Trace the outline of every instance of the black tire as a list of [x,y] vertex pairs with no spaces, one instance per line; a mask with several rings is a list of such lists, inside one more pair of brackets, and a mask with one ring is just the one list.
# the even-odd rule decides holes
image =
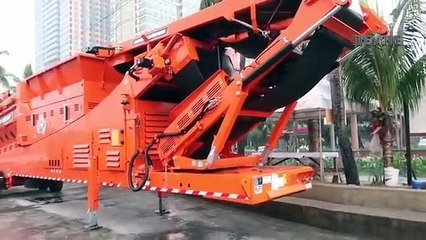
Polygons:
[[37,187],[35,188],[37,188],[41,191],[46,191],[48,189],[49,185],[52,182],[50,181],[45,180],[41,180],[37,182]]
[[63,182],[59,181],[54,181],[50,183],[49,186],[49,191],[52,192],[61,192],[61,191],[63,187]]
[[0,191],[3,189],[7,189],[6,184],[6,177],[5,179],[4,175],[2,171],[0,171]]

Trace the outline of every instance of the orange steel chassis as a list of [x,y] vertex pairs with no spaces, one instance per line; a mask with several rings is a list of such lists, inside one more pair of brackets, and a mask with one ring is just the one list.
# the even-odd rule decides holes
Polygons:
[[[324,28],[353,46],[355,35],[364,35],[373,33],[388,34],[387,26],[367,9],[362,7],[364,15],[360,25],[355,29],[334,15],[351,4],[349,0],[303,0],[292,10],[294,14],[287,15],[284,10],[271,13],[270,8],[287,7],[281,1],[261,0],[225,0],[216,5],[125,42],[114,48],[99,48],[89,53],[78,54],[19,83],[16,97],[4,95],[2,99],[11,98],[0,110],[1,117],[12,113],[13,119],[2,124],[0,128],[0,174],[5,188],[25,184],[31,179],[36,187],[60,190],[62,182],[88,183],[89,228],[97,228],[98,197],[101,186],[116,187],[130,187],[133,191],[150,190],[158,192],[160,199],[167,193],[187,194],[244,204],[257,204],[312,188],[313,168],[300,166],[268,166],[267,161],[269,153],[276,145],[296,106],[297,97],[288,103],[269,137],[265,150],[261,155],[243,156],[230,152],[232,146],[249,132],[257,123],[236,136],[230,137],[239,116],[265,118],[271,115],[275,110],[248,109],[243,106],[249,98],[258,92],[268,75],[291,57],[295,48],[320,28]],[[222,68],[212,71],[193,89],[186,83],[200,74],[192,69],[188,75],[182,75],[189,64],[204,60],[198,49],[211,52],[221,43],[238,43],[247,39],[254,34],[269,39],[267,46],[261,49],[250,65],[231,74]],[[207,154],[196,153],[206,144],[202,137],[214,128]],[[351,50],[345,46],[338,56],[346,55]],[[199,68],[208,67],[209,63],[202,63]],[[272,17],[265,21],[265,14]],[[164,212],[160,203],[160,215]],[[176,101],[181,92],[186,92]],[[160,93],[158,89],[168,89]]]

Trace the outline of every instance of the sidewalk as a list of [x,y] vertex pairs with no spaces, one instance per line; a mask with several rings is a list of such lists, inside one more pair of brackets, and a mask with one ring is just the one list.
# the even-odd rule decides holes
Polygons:
[[351,185],[330,184],[314,183],[313,188],[309,190],[290,196],[281,198],[274,201],[252,207],[240,206],[246,209],[257,212],[280,219],[297,222],[338,232],[350,234],[355,234],[367,238],[394,240],[417,239],[422,240],[426,239],[426,190],[416,190],[405,187],[392,188],[388,187],[355,186]]
[[[424,240],[426,235],[426,213],[386,208],[378,208],[341,204],[296,197],[287,197],[276,201],[276,206],[280,205],[278,215],[285,216],[283,219],[289,220],[344,233],[361,233],[366,237],[377,237],[378,239],[397,240],[414,239]],[[276,208],[274,212],[278,212]],[[268,213],[270,215],[275,213]]]
[[[361,185],[370,185],[372,181],[372,176],[364,175],[360,175],[359,177]],[[405,176],[400,176],[399,179],[399,184],[402,186],[406,186],[407,184],[407,177]],[[332,181],[333,175],[329,174],[324,175],[325,183],[331,183]],[[340,175],[344,183],[346,181],[344,173],[342,171],[341,175]],[[418,177],[417,180],[425,180],[426,182],[426,178],[424,178]],[[339,182],[340,184],[340,179]],[[413,179],[414,181],[414,178]]]

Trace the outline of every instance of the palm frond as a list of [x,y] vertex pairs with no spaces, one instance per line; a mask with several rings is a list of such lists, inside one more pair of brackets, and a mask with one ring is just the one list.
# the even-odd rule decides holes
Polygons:
[[373,70],[374,69],[373,62],[371,59],[371,54],[370,47],[367,46],[365,47],[349,57],[343,62],[341,67],[342,73],[342,82],[344,85],[348,100],[358,103],[362,105],[367,104],[373,99],[376,99],[375,89],[380,88],[380,83],[377,78]]
[[412,50],[411,54],[417,54],[418,59],[425,50],[426,40],[426,22],[424,14],[422,9],[426,8],[426,2],[422,4],[422,0],[401,0],[398,5],[392,13],[393,19],[393,31],[394,35],[398,35],[403,37],[404,45],[410,45]]
[[10,89],[11,85],[10,83],[11,81],[15,82],[15,83],[20,81],[20,79],[13,74],[7,72],[3,66],[0,66],[0,86],[4,87],[5,88]]
[[411,110],[416,110],[423,96],[426,82],[425,44],[426,34],[426,22],[422,15],[421,0],[402,0],[396,9],[392,12],[394,20],[393,28],[397,34],[403,38],[403,46],[365,46],[358,52],[349,57],[346,61],[342,63],[342,78],[349,101],[360,103],[365,106],[373,100],[378,100],[383,110],[402,106],[402,102],[407,102]]
[[401,0],[397,3],[399,4],[392,10],[391,14],[390,14],[392,18],[394,23],[397,23],[398,21],[398,20],[402,19],[404,15],[403,14],[405,8],[409,5],[412,0]]
[[2,76],[0,76],[0,86],[7,89],[11,89],[9,88],[11,87],[9,82],[8,79]]
[[399,80],[403,74],[402,72],[407,72],[411,65],[412,61],[405,60],[405,67],[400,66],[403,58],[401,56],[401,46],[365,46],[364,48],[347,59],[342,65],[342,78],[347,96],[350,101],[358,103],[364,106],[368,106],[372,101],[377,100],[384,109],[390,109],[395,103],[394,98],[399,94]]
[[26,64],[28,65],[25,65],[23,72],[23,77],[26,78],[31,77],[29,76],[33,75],[32,65],[30,64]]
[[16,83],[21,81],[20,78],[15,75],[10,73],[6,73],[5,76],[9,79]]
[[412,59],[405,60],[408,61],[413,61],[409,68],[402,68],[400,79],[398,86],[399,91],[398,92],[397,100],[399,106],[402,106],[403,102],[406,101],[411,111],[418,111],[418,107],[420,102],[424,95],[424,87],[426,84],[426,58],[425,56],[416,61]]

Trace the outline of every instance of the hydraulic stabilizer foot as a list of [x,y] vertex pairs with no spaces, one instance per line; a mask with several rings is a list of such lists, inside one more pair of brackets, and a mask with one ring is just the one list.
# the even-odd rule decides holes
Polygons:
[[96,230],[101,228],[103,227],[98,224],[98,220],[97,211],[88,211],[88,225],[85,226],[87,230],[88,229],[90,231]]
[[84,227],[90,231],[94,230],[99,229],[102,227],[98,225],[98,217],[99,201],[100,185],[98,179],[98,163],[94,158],[90,163],[89,170],[88,189],[88,199],[87,197],[88,203],[88,225]]
[[162,216],[166,214],[170,213],[170,211],[166,209],[166,205],[167,205],[164,199],[165,198],[167,197],[167,193],[162,192],[158,192],[159,208],[159,209],[155,211],[158,215]]

